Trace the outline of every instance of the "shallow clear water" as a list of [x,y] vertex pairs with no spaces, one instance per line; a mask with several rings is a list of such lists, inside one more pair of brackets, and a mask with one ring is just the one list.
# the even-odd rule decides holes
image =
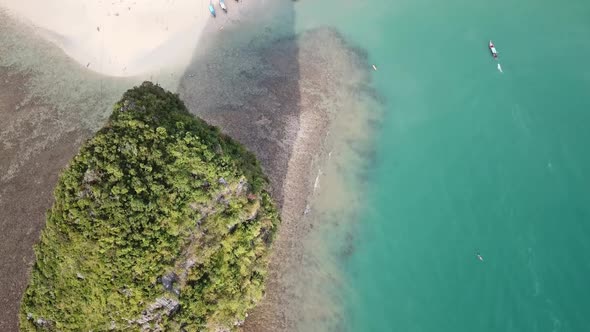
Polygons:
[[[338,299],[343,308],[343,325],[352,331],[590,331],[590,242],[590,158],[586,146],[590,140],[590,63],[590,2],[573,0],[565,4],[547,1],[466,1],[403,0],[345,1],[301,1],[296,4],[296,30],[301,31],[318,26],[335,26],[351,44],[367,51],[370,62],[379,66],[372,82],[386,102],[386,113],[377,136],[375,163],[370,165],[368,180],[364,179],[363,207],[352,217],[352,254],[336,256],[344,281],[338,284]],[[499,72],[486,47],[489,39],[495,41],[504,73]],[[345,237],[335,228],[324,234],[326,241],[344,241]],[[330,329],[320,323],[313,326],[318,331]],[[483,263],[476,259],[477,251],[484,257]]]

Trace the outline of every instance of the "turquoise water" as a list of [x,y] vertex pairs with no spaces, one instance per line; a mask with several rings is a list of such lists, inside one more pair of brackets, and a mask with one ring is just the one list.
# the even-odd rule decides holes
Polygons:
[[[567,4],[553,1],[383,0],[359,1],[299,1],[295,6],[298,32],[318,26],[335,26],[353,44],[367,50],[370,61],[378,66],[373,83],[386,101],[386,113],[378,136],[376,163],[371,167],[364,210],[356,221],[353,254],[340,260],[348,286],[341,289],[345,310],[345,325],[352,331],[590,331],[590,155],[586,146],[590,141],[590,2],[571,0]],[[499,72],[486,47],[489,39],[495,41],[504,73]],[[483,263],[476,259],[476,251],[484,257]]]

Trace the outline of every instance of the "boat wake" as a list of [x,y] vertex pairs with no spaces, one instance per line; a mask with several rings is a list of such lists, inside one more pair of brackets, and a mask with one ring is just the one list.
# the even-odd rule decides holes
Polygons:
[[322,170],[320,169],[319,168],[318,173],[315,180],[314,187],[314,194],[316,190],[319,187],[320,177],[322,174]]

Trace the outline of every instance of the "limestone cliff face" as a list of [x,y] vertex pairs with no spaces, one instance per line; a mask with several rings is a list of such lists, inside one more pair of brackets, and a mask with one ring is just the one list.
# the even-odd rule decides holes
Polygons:
[[107,125],[85,144],[61,176],[55,192],[55,203],[49,213],[46,227],[36,248],[36,260],[30,283],[23,299],[20,320],[22,330],[78,331],[83,330],[130,330],[153,331],[178,330],[233,330],[245,319],[247,311],[262,297],[268,254],[278,223],[278,215],[266,190],[267,182],[254,156],[215,128],[189,114],[177,96],[147,82],[139,87],[128,91],[116,105]]

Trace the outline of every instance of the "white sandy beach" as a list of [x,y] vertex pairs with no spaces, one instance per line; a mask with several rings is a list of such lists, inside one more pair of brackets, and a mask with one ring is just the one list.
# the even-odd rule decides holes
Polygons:
[[[37,32],[59,46],[67,54],[83,66],[102,74],[114,76],[132,76],[169,67],[183,67],[188,63],[193,52],[205,27],[211,18],[206,0],[9,0],[0,0],[0,9],[17,19],[34,26]],[[218,17],[223,14],[216,1]]]

